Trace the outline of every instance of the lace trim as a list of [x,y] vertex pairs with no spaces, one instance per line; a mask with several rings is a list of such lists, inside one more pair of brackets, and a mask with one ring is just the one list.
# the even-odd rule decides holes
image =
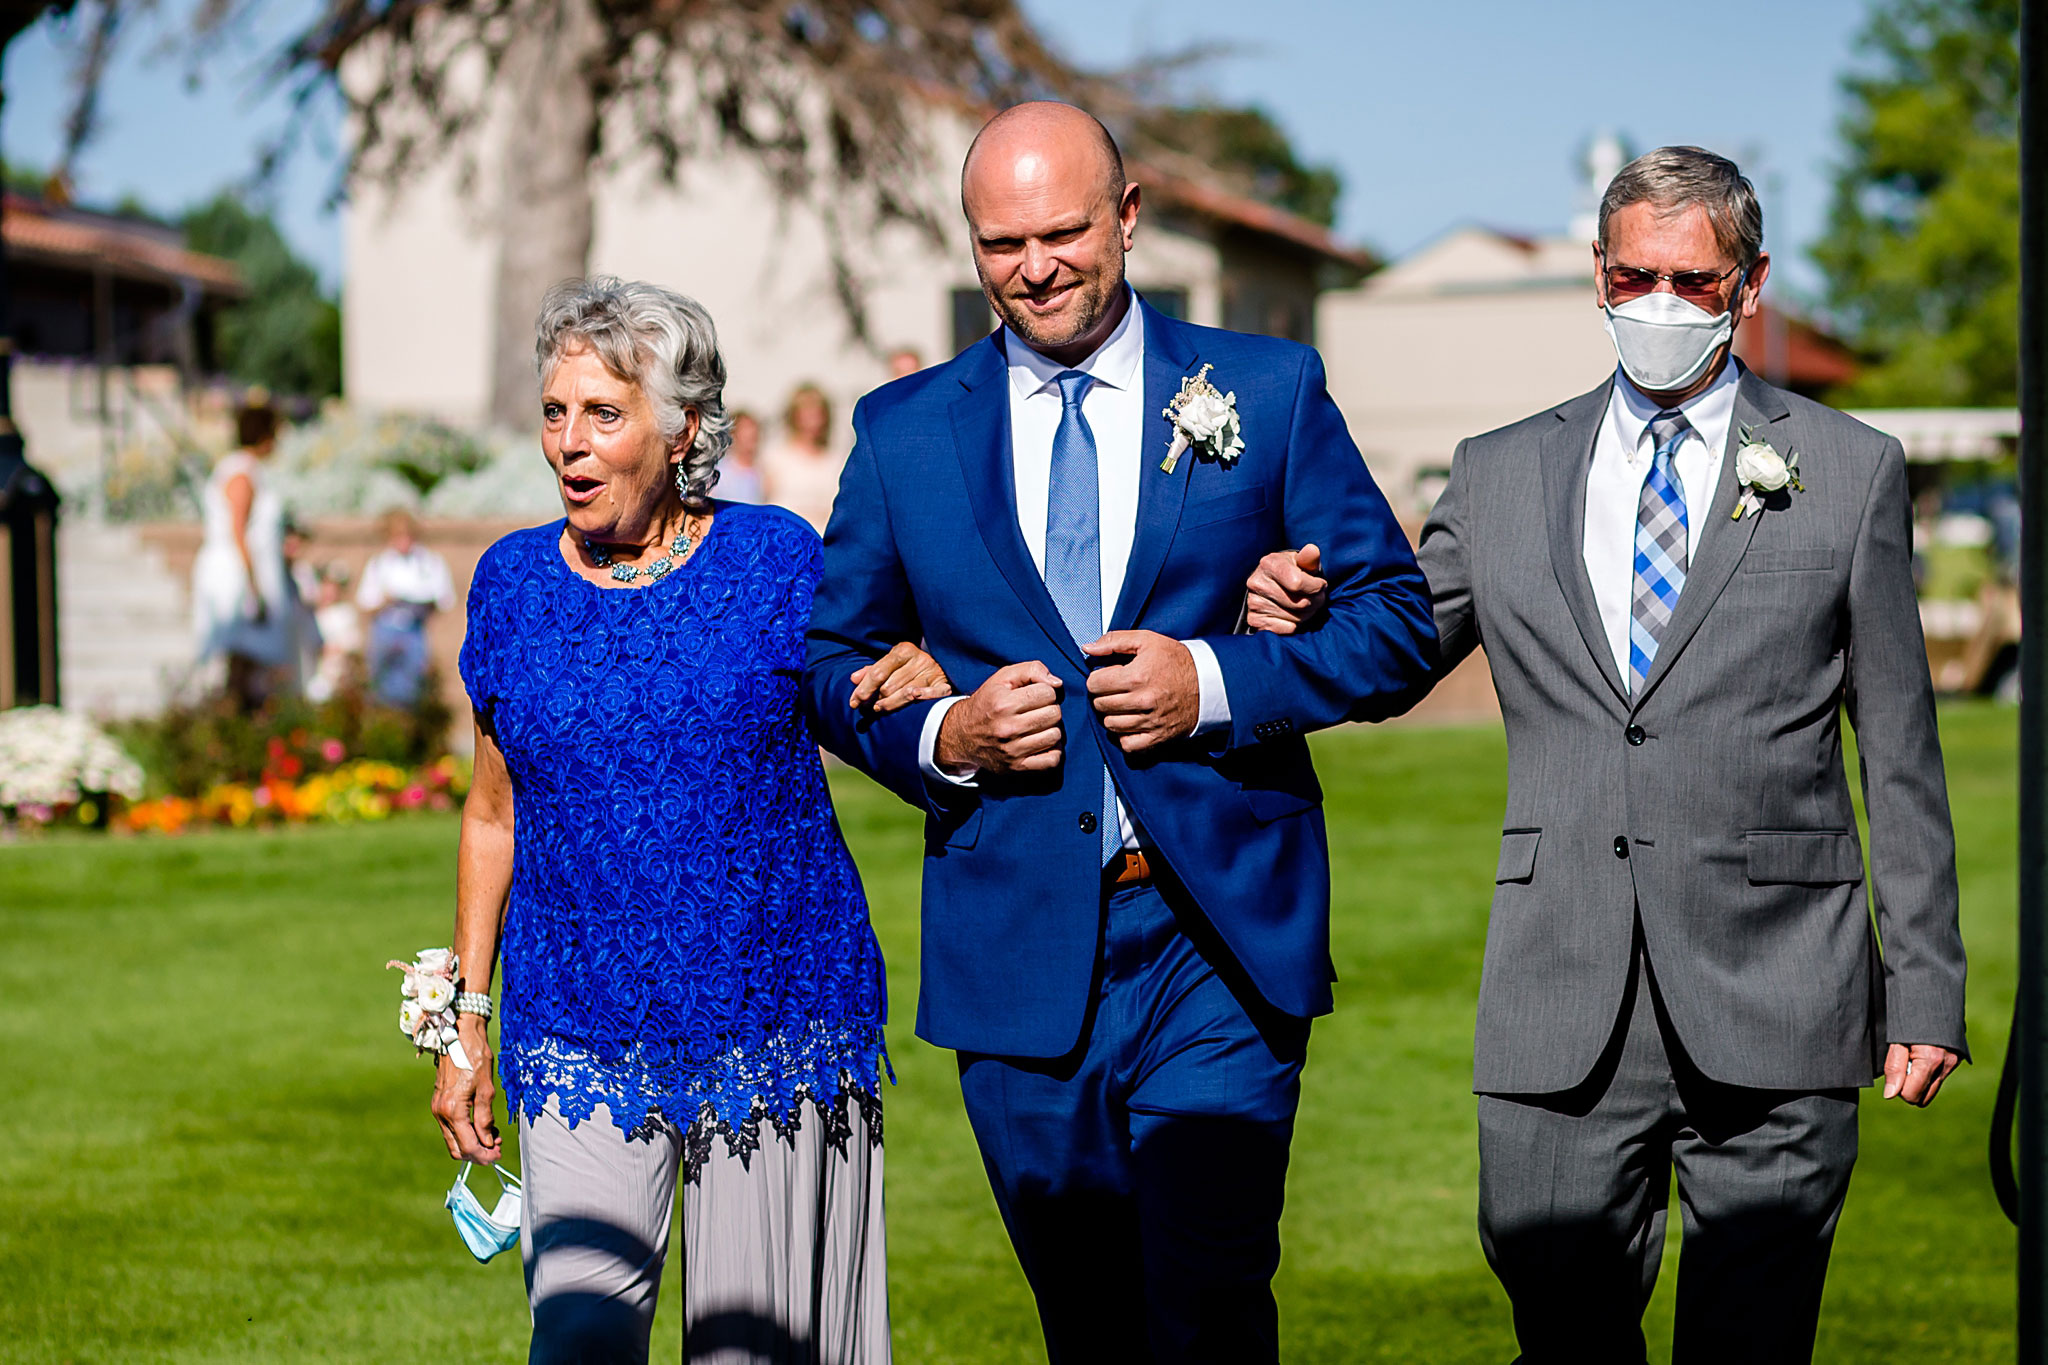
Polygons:
[[779,1033],[757,1044],[729,1049],[709,1066],[677,1077],[638,1046],[617,1062],[556,1038],[543,1037],[536,1046],[510,1042],[499,1060],[509,1106],[535,1120],[551,1096],[572,1130],[604,1103],[614,1124],[628,1136],[672,1120],[669,1116],[692,1115],[691,1130],[714,1130],[726,1136],[730,1150],[744,1159],[759,1149],[758,1130],[764,1119],[779,1135],[794,1136],[806,1101],[816,1104],[821,1113],[844,1112],[847,1097],[865,1095],[874,1105],[870,1129],[880,1141],[878,1078],[887,1061],[879,1027],[868,1023],[834,1025],[813,1021],[794,1034]]
[[836,1101],[827,1103],[805,1094],[794,1111],[779,1116],[763,1107],[757,1107],[743,1124],[732,1126],[707,1112],[699,1117],[682,1136],[682,1177],[685,1184],[695,1184],[715,1151],[715,1143],[722,1137],[728,1154],[739,1159],[743,1168],[749,1170],[752,1157],[762,1146],[761,1128],[765,1122],[774,1139],[793,1149],[804,1118],[803,1102],[809,1102],[822,1123],[825,1143],[840,1159],[848,1158],[854,1131],[854,1112],[856,1107],[865,1122],[870,1150],[881,1148],[883,1141],[882,1105],[878,1093],[860,1088],[849,1073],[841,1077]]

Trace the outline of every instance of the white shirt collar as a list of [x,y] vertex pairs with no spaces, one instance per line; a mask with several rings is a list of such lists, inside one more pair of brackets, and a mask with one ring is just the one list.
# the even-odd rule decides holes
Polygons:
[[1020,336],[1006,325],[1002,333],[1010,380],[1017,398],[1028,398],[1052,386],[1058,376],[1072,369],[1091,375],[1098,384],[1121,390],[1131,390],[1140,382],[1143,358],[1143,325],[1139,300],[1127,284],[1128,306],[1123,318],[1107,339],[1090,355],[1074,365],[1061,365],[1034,349]]
[[[1731,356],[1717,377],[1706,389],[1678,406],[1713,455],[1718,455],[1726,442],[1715,435],[1725,435],[1732,421],[1741,370],[1741,362]],[[1664,409],[1645,395],[1618,367],[1615,376],[1613,415],[1628,452],[1637,450],[1651,421]]]

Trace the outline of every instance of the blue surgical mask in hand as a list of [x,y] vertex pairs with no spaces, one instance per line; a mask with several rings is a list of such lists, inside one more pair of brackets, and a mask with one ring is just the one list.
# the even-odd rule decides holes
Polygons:
[[488,1262],[496,1255],[515,1246],[519,1240],[522,1206],[522,1187],[518,1178],[497,1166],[490,1167],[500,1181],[502,1192],[496,1207],[487,1213],[466,1184],[473,1164],[465,1162],[446,1198],[446,1207],[450,1210],[458,1233],[478,1262]]

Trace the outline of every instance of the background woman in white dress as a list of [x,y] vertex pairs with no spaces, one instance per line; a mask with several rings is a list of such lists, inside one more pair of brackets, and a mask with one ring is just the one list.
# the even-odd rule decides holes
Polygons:
[[218,461],[203,491],[204,538],[193,569],[193,600],[199,664],[225,658],[227,693],[248,710],[260,705],[271,688],[273,671],[289,662],[293,636],[286,592],[283,547],[284,506],[267,483],[265,465],[276,447],[277,415],[265,398],[251,398],[236,412],[238,448]]

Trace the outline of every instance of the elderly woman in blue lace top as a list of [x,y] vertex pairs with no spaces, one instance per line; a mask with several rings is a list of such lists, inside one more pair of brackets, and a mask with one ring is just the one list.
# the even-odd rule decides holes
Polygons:
[[[644,1360],[679,1176],[684,1189],[686,1353],[691,1360],[888,1362],[878,1081],[886,986],[860,883],[835,821],[816,747],[797,711],[804,636],[822,560],[818,535],[786,511],[712,501],[708,494],[728,438],[716,332],[699,304],[663,288],[603,278],[558,285],[544,300],[537,326],[544,452],[558,479],[566,519],[506,536],[481,558],[471,589],[461,671],[477,716],[476,775],[460,843],[456,937],[466,1009],[486,1010],[493,961],[502,963],[501,1055],[492,1058],[482,1012],[459,1017],[470,1073],[443,1058],[433,1107],[452,1157],[494,1161],[501,1149],[491,1114],[494,1060],[519,1127],[525,1191],[522,1251],[533,1312],[532,1361]],[[906,644],[875,680],[887,706],[947,690],[930,658]]]

